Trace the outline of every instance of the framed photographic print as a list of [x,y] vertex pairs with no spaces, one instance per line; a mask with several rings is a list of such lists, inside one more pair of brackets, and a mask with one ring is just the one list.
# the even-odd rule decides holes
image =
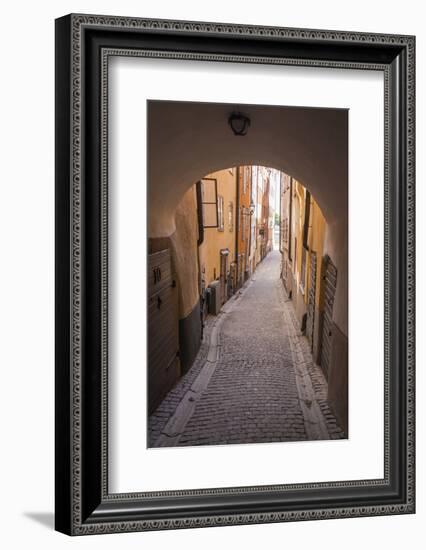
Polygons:
[[72,14],[56,20],[56,530],[72,535],[414,513],[414,226],[415,38],[405,36]]

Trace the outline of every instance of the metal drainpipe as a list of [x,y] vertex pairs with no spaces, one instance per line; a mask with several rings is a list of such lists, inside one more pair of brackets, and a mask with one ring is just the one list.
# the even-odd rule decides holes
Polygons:
[[293,179],[294,178],[290,177],[289,199],[289,213],[288,242],[288,257],[290,262],[292,262],[292,256],[291,252],[292,248],[292,219],[293,197]]
[[311,196],[310,192],[306,189],[305,196],[305,210],[304,215],[303,238],[303,247],[308,251],[309,251],[308,240],[309,226],[310,220],[310,210]]
[[202,196],[201,181],[196,182],[196,196],[197,210],[198,232],[198,241],[197,243],[199,247],[203,243],[204,239],[204,230],[202,214]]
[[240,171],[241,167],[237,165],[236,174],[236,214],[235,219],[236,217],[235,230],[236,237],[235,244],[235,260],[237,264],[237,278],[238,276],[238,245],[239,225],[240,221],[239,200],[239,189],[240,175]]
[[[283,256],[282,252],[283,248],[282,243],[282,204],[283,182],[283,174],[284,173],[280,172],[280,190],[279,211],[279,250],[282,256]],[[275,230],[275,219],[274,221],[274,232]]]
[[252,201],[254,205],[254,203],[252,195],[253,179],[253,168],[254,167],[250,166],[249,190],[249,237],[248,246],[249,268],[249,272],[251,276],[251,264],[252,260],[251,256],[252,246],[252,218],[253,214],[251,212],[251,207]]
[[200,309],[200,319],[201,329],[200,340],[203,341],[204,335],[204,297],[202,293],[202,275],[201,271],[200,248],[204,241],[205,234],[203,222],[202,201],[202,182],[198,181],[196,184],[196,195],[197,215],[198,229],[197,252],[198,281],[198,289]]
[[196,194],[197,212],[198,230],[197,251],[197,255],[198,277],[198,281],[200,300],[201,300],[202,285],[201,281],[202,281],[201,265],[199,248],[204,240],[204,230],[202,212],[202,196],[201,181],[196,182]]

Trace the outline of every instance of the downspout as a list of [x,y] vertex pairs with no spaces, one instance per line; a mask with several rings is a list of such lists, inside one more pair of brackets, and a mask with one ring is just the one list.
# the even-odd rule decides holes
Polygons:
[[[282,237],[282,217],[283,219],[282,212],[282,204],[283,182],[283,174],[284,173],[280,172],[280,190],[279,211],[279,250],[282,256],[283,256],[283,251],[282,253],[283,248]],[[275,229],[275,224],[274,227]]]
[[292,249],[292,221],[293,199],[293,179],[294,178],[290,177],[290,187],[289,192],[290,190],[289,207],[289,219],[288,240],[288,257],[290,262],[292,262],[292,257],[291,253]]
[[196,194],[197,216],[198,228],[197,251],[198,282],[199,296],[200,312],[201,334],[201,341],[203,340],[204,332],[204,297],[202,294],[202,278],[200,256],[200,247],[204,240],[204,227],[203,223],[202,200],[202,194],[201,181],[197,181],[196,186]]
[[201,298],[202,288],[201,281],[202,277],[201,272],[201,266],[199,248],[204,241],[204,227],[203,223],[202,200],[202,196],[201,181],[196,182],[196,193],[197,215],[198,228],[197,251],[198,280],[199,294]]
[[310,192],[306,189],[305,198],[305,210],[304,215],[303,238],[303,247],[307,250],[309,250],[308,242],[308,238],[310,218],[310,210],[311,196]]
[[252,193],[252,187],[253,169],[250,165],[249,188],[249,231],[248,252],[248,256],[249,272],[251,276],[252,251],[252,218],[253,214],[251,212],[251,205],[253,200]]
[[197,243],[199,247],[203,243],[204,239],[204,231],[202,211],[202,196],[201,181],[196,182],[196,196],[197,210],[198,232],[198,239]]
[[236,212],[235,235],[235,260],[237,264],[237,273],[238,271],[238,238],[239,234],[240,214],[240,202],[239,198],[240,182],[241,167],[238,165],[236,172]]

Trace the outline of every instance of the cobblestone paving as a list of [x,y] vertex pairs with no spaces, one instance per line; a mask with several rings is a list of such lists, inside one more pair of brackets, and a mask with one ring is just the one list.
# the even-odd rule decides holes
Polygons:
[[[211,379],[196,403],[194,411],[184,427],[177,444],[181,446],[195,445],[251,443],[306,440],[305,420],[296,383],[292,352],[289,343],[289,327],[285,327],[283,312],[286,307],[290,316],[294,316],[292,304],[285,300],[279,277],[280,261],[280,252],[271,252],[259,266],[250,282],[226,313],[222,313],[219,336],[219,356]],[[209,349],[208,335],[217,318],[210,318],[203,344],[194,366],[170,393],[149,420],[149,445],[153,446],[181,400],[201,371]],[[306,363],[318,403],[330,438],[336,439],[344,436],[328,406],[326,396],[326,383],[321,371],[311,360]],[[310,357],[308,344],[304,337],[300,335],[304,356]]]
[[207,357],[210,342],[209,337],[210,331],[217,321],[217,317],[209,316],[205,322],[204,335],[203,341],[195,361],[190,370],[182,377],[178,383],[168,394],[153,414],[149,417],[148,424],[148,447],[155,446],[155,442],[158,438],[170,418],[174,413],[178,405],[199,374]]

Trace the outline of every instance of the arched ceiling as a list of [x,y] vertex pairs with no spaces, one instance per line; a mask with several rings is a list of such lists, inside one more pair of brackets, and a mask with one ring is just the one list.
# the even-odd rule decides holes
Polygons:
[[[348,141],[348,110],[334,109],[241,105],[184,102],[148,101],[149,237],[166,237],[174,232],[174,211],[187,189],[206,174],[228,167],[240,165],[259,165],[273,167],[293,176],[308,188],[318,203],[328,222],[332,223],[347,215]],[[251,125],[246,136],[235,136],[228,125],[228,117],[234,111],[240,111],[251,118]]]

